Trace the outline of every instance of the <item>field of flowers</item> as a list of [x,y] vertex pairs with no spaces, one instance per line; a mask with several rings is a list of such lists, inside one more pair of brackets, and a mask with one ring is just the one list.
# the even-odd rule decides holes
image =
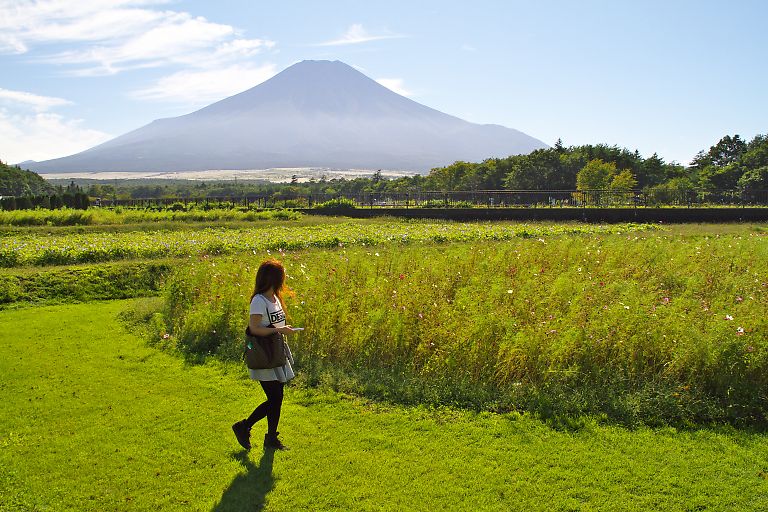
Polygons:
[[[528,237],[489,226],[489,235],[447,245],[369,246],[348,247],[271,253],[286,264],[294,297],[288,304],[290,321],[307,329],[292,341],[303,381],[399,402],[460,405],[493,410],[525,409],[553,417],[594,413],[629,424],[693,424],[712,421],[766,425],[768,416],[768,236],[760,229],[747,233],[680,237],[664,232],[627,232],[625,227],[586,236],[557,236],[541,232]],[[264,251],[255,257],[195,258],[166,281],[162,310],[152,317],[154,340],[192,355],[214,354],[227,359],[238,359],[255,268]],[[447,231],[429,236],[471,238]]]
[[433,243],[531,238],[556,235],[617,233],[653,229],[647,225],[623,224],[601,226],[578,224],[472,223],[407,222],[394,220],[383,222],[367,222],[353,221],[312,225],[285,223],[234,229],[223,227],[143,231],[111,232],[100,231],[77,233],[69,231],[43,231],[15,232],[0,234],[0,267],[34,266],[102,262],[131,259],[150,259],[204,255],[222,255],[269,250],[294,250],[315,247],[326,248],[354,245]]

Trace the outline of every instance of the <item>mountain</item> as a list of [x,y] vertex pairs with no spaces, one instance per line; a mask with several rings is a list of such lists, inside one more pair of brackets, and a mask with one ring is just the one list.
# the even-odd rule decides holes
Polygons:
[[262,169],[280,167],[321,167],[345,169],[376,169],[424,171],[459,160],[478,161],[491,157],[504,157],[546,147],[544,143],[519,131],[501,126],[474,124],[427,107],[393,92],[340,61],[303,61],[288,68],[260,85],[183,116],[159,120],[75,155],[29,164],[37,172],[141,171],[158,172],[218,169]]

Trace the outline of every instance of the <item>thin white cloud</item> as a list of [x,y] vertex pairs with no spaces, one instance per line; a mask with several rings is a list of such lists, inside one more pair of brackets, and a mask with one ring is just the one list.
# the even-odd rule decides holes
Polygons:
[[33,114],[17,114],[11,113],[4,109],[0,109],[0,161],[16,163],[28,160],[44,160],[72,154],[82,151],[110,139],[111,135],[95,130],[82,127],[83,121],[78,119],[68,119],[55,113],[41,112]]
[[82,2],[73,2],[65,0],[42,0],[33,2],[22,0],[0,0],[0,28],[8,45],[15,47],[18,53],[29,51],[28,44],[43,42],[98,41],[123,37],[141,30],[145,26],[156,22],[166,16],[163,12],[136,8],[148,5],[167,3],[163,1],[93,0]]
[[334,46],[358,44],[378,40],[402,38],[406,36],[389,32],[385,32],[378,34],[371,34],[360,24],[354,24],[349,27],[346,33],[337,39],[316,44],[315,46]]
[[69,74],[84,76],[111,75],[127,70],[173,64],[200,67],[216,66],[247,58],[275,46],[275,42],[262,39],[244,39],[233,26],[211,22],[204,18],[184,12],[148,9],[144,7],[168,3],[162,0],[94,0],[86,2],[71,2],[63,0],[42,0],[35,2],[12,0],[0,0],[0,53],[24,53],[37,43],[70,43],[74,49],[35,58],[44,62],[75,67]]
[[72,105],[71,101],[62,98],[38,95],[33,93],[0,88],[0,160],[13,163],[29,160],[43,160],[76,153],[108,140],[112,136],[99,131],[83,127],[83,120],[67,118],[61,115],[47,111],[56,107]]
[[0,54],[21,54],[27,52],[28,50],[27,46],[23,42],[12,36],[8,34],[4,34],[0,33]]
[[37,111],[44,111],[57,106],[72,105],[71,101],[64,99],[55,97],[43,96],[32,93],[21,91],[17,91],[0,88],[0,102],[14,106],[25,106],[30,107]]
[[274,64],[265,64],[261,66],[256,66],[248,64],[238,64],[219,69],[181,71],[164,77],[148,88],[136,91],[131,95],[135,98],[142,100],[171,101],[196,106],[201,106],[243,91],[261,83],[275,75],[277,71]]
[[385,87],[386,87],[394,92],[403,96],[409,97],[414,94],[403,86],[403,79],[397,78],[381,78],[376,80],[376,82]]

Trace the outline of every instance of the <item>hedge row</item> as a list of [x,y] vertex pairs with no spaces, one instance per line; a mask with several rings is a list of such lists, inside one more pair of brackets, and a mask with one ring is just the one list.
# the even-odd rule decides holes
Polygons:
[[90,199],[88,195],[84,193],[78,192],[76,193],[65,193],[61,195],[48,195],[26,196],[14,197],[16,196],[7,196],[0,198],[0,209],[7,211],[37,209],[35,208],[52,209],[59,209],[64,207],[85,210],[90,206]]

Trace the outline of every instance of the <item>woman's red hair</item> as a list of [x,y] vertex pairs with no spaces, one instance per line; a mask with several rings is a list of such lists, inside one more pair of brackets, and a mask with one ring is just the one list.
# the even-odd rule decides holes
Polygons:
[[268,259],[261,263],[256,274],[254,291],[252,294],[251,301],[256,294],[263,294],[271,288],[285,310],[285,305],[283,301],[283,292],[286,291],[290,294],[290,292],[285,285],[285,269],[281,262],[275,259]]

